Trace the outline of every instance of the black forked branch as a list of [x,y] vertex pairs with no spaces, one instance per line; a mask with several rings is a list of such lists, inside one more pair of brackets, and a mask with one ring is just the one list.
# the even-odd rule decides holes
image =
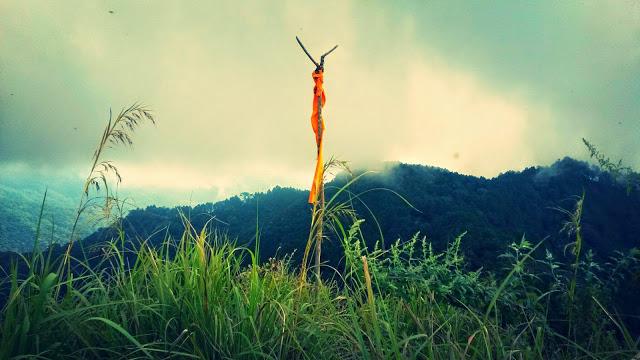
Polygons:
[[326,56],[327,56],[335,50],[338,46],[339,45],[336,45],[331,49],[325,53],[321,55],[320,59],[320,63],[317,62],[307,50],[299,38],[296,35],[296,39],[298,43],[305,53],[313,63],[316,67],[316,71],[319,71],[324,69],[324,61]]

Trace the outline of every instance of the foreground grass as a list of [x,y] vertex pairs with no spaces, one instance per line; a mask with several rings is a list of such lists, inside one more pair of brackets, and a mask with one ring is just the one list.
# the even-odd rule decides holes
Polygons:
[[[321,359],[456,358],[483,359],[518,359],[581,358],[628,359],[638,354],[638,343],[624,326],[624,321],[606,308],[609,293],[600,280],[589,280],[588,267],[564,268],[549,255],[540,260],[530,258],[536,247],[523,240],[503,255],[510,267],[499,280],[493,275],[466,271],[459,251],[460,237],[443,253],[435,254],[425,240],[417,237],[404,244],[397,243],[388,250],[365,250],[357,222],[339,236],[345,251],[344,270],[319,285],[292,270],[287,257],[259,264],[254,250],[232,246],[225,237],[189,228],[180,240],[166,240],[161,248],[138,247],[136,260],[130,264],[121,238],[104,249],[102,265],[89,267],[79,260],[73,276],[41,252],[24,261],[30,269],[24,277],[14,267],[6,280],[8,299],[1,313],[0,358],[108,358],[127,359],[140,358]],[[584,274],[583,281],[574,277],[574,273]],[[616,262],[616,275],[623,262]]]

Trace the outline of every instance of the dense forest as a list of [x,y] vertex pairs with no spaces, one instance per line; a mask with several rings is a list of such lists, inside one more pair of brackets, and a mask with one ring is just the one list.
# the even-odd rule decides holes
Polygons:
[[[377,241],[383,249],[397,240],[406,241],[419,232],[439,251],[463,232],[462,249],[471,268],[493,268],[500,265],[494,260],[508,245],[524,237],[532,242],[545,241],[544,247],[562,256],[570,237],[561,230],[568,216],[561,209],[572,211],[579,196],[585,194],[582,228],[585,246],[604,260],[615,250],[625,250],[640,245],[640,194],[630,193],[608,174],[584,162],[565,158],[547,167],[532,167],[519,172],[511,171],[490,179],[459,174],[438,168],[416,165],[390,164],[385,171],[365,175],[349,186],[348,191],[340,194],[341,200],[350,200],[358,215],[365,220],[360,229],[371,247]],[[178,240],[184,231],[182,213],[197,230],[207,225],[211,231],[215,230],[237,240],[237,245],[253,246],[259,229],[261,258],[294,253],[294,259],[299,260],[309,232],[310,210],[305,191],[289,188],[276,187],[265,193],[243,194],[215,203],[207,203],[195,206],[170,208],[153,206],[130,211],[123,221],[124,232],[136,243],[146,241],[151,244],[158,244],[168,235]],[[86,247],[99,246],[115,236],[115,229],[104,228],[85,238]],[[324,260],[338,264],[343,254],[340,244],[329,241],[323,253]],[[350,179],[349,175],[341,174],[326,186],[329,197]]]

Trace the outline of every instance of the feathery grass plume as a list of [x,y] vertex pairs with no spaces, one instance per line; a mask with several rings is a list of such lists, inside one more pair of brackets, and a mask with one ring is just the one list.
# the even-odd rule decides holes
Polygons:
[[[76,230],[82,214],[90,207],[94,205],[95,198],[90,197],[90,191],[92,187],[97,192],[104,190],[103,198],[104,203],[100,206],[104,219],[109,219],[114,205],[118,203],[117,193],[109,188],[110,179],[115,180],[116,189],[122,180],[120,173],[112,161],[102,159],[105,151],[118,145],[133,146],[132,133],[144,122],[156,123],[151,110],[137,102],[127,108],[123,108],[114,119],[110,108],[109,113],[109,118],[106,126],[92,156],[92,164],[87,177],[83,185],[83,189],[72,228],[66,253],[64,263],[68,262],[71,250],[75,242]],[[81,244],[83,254],[86,259],[84,249]]]

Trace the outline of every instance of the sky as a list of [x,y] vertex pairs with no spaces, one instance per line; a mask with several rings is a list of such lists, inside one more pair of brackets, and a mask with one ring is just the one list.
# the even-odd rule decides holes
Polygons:
[[623,0],[612,2],[502,1],[482,2],[460,1],[232,1],[55,1],[4,0],[0,2],[0,177],[27,176],[51,179],[86,177],[92,153],[110,114],[138,101],[152,109],[158,125],[145,125],[136,130],[132,149],[112,149],[105,155],[118,166],[123,176],[122,188],[163,202],[216,201],[241,192],[263,191],[276,185],[306,188],[310,185],[315,164],[315,145],[310,123],[313,67],[294,40],[297,34],[315,56],[338,44],[339,48],[326,59],[325,155],[348,161],[355,167],[376,167],[383,161],[398,161],[443,167],[461,173],[490,177],[505,171],[549,164],[565,155],[587,160],[588,154],[580,139],[587,138],[610,156],[640,168],[640,1]]

